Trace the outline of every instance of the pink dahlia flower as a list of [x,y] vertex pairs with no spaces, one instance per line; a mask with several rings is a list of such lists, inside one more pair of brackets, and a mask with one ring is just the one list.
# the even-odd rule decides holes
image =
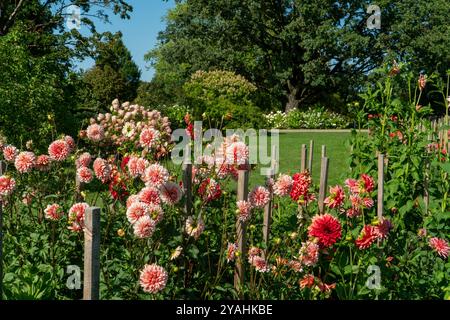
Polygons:
[[0,177],[0,196],[7,196],[11,194],[14,190],[16,186],[16,183],[14,179],[8,176],[4,175],[3,175],[1,176]]
[[253,207],[259,208],[263,208],[269,201],[270,199],[270,194],[266,187],[258,186],[253,189],[253,190],[249,195],[249,201]]
[[94,123],[94,124],[89,125],[86,131],[88,139],[89,139],[94,142],[98,142],[104,139],[105,135],[103,126]]
[[85,183],[89,183],[91,182],[93,178],[93,174],[92,170],[86,167],[82,166],[77,169],[77,176],[80,182]]
[[150,265],[146,264],[140,274],[140,284],[144,291],[150,293],[156,293],[164,289],[166,285],[168,278],[168,274],[163,267],[153,264]]
[[145,128],[147,129],[143,129],[140,135],[139,140],[141,147],[146,148],[144,147],[152,148],[160,138],[160,133],[159,131],[152,128]]
[[278,195],[279,196],[288,196],[291,190],[293,181],[291,177],[289,175],[283,174],[278,177],[278,178],[274,184],[273,188],[274,194]]
[[101,158],[97,158],[94,162],[93,164],[93,168],[96,176],[102,183],[105,183],[110,179],[111,175],[111,167],[106,160],[105,160]]
[[15,160],[15,166],[18,172],[22,173],[26,173],[30,172],[35,165],[36,159],[34,153],[27,151],[19,153],[17,156]]
[[140,191],[138,195],[140,201],[148,205],[150,204],[154,204],[159,205],[161,201],[160,198],[159,192],[157,189],[149,187],[145,187]]
[[169,181],[165,183],[160,187],[160,194],[161,200],[165,203],[169,205],[173,205],[178,203],[181,200],[182,196],[182,191],[179,185],[173,182]]
[[169,174],[167,170],[162,166],[158,164],[153,164],[146,168],[143,177],[142,175],[142,179],[146,184],[149,188],[150,187],[158,188],[169,179]]
[[47,155],[41,155],[37,157],[36,162],[36,168],[41,171],[48,171],[50,168],[51,158]]
[[49,145],[48,149],[48,153],[51,159],[57,161],[64,161],[68,156],[70,152],[70,148],[68,144],[68,143],[63,140],[56,140]]
[[205,225],[200,215],[195,221],[193,217],[189,216],[186,221],[185,226],[186,233],[190,236],[194,237],[196,241],[200,236],[204,230],[205,226]]
[[87,167],[90,165],[92,158],[90,154],[91,153],[85,152],[79,156],[76,161],[76,167],[78,168],[83,167]]
[[435,237],[434,237],[429,240],[429,245],[433,250],[437,252],[437,254],[443,258],[447,259],[449,254],[450,249],[449,245],[447,241],[443,239]]
[[128,221],[132,224],[136,223],[138,219],[146,215],[148,215],[148,210],[147,205],[141,202],[133,202],[127,210],[126,214]]
[[250,203],[250,202],[244,200],[240,200],[236,202],[237,206],[238,220],[245,222],[246,221],[251,217],[251,211],[252,207]]
[[15,146],[9,145],[3,147],[3,155],[6,161],[13,162],[19,153],[18,149]]
[[155,227],[156,223],[147,215],[145,215],[141,217],[133,224],[134,233],[136,237],[141,238],[148,238],[152,236],[155,230]]
[[333,186],[335,187],[330,187],[330,196],[325,199],[324,202],[329,208],[336,208],[342,206],[343,202],[344,202],[345,196],[343,188],[340,186]]
[[58,220],[62,217],[63,213],[62,208],[57,204],[50,204],[52,205],[48,205],[44,211],[45,215],[46,218],[50,220],[54,220],[54,221]]

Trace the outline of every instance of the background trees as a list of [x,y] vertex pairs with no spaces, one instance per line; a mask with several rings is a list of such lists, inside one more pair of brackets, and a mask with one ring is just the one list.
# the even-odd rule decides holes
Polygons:
[[122,33],[110,34],[109,32],[101,35],[97,35],[92,41],[93,47],[92,56],[95,61],[95,66],[82,75],[82,80],[86,86],[82,89],[85,91],[81,105],[85,108],[97,111],[108,107],[113,99],[117,98],[122,101],[133,101],[137,95],[137,90],[139,86],[141,73],[138,67],[134,62],[129,51],[125,46],[122,40]]
[[[57,131],[75,135],[79,125],[73,116],[80,97],[79,93],[81,84],[78,76],[73,70],[75,59],[81,59],[89,55],[92,42],[102,37],[96,33],[94,19],[108,20],[104,10],[109,8],[124,18],[128,18],[128,12],[133,9],[123,0],[86,1],[76,0],[19,1],[7,0],[0,3],[1,14],[0,21],[0,129],[10,142],[22,147],[28,139],[33,139],[37,148],[41,142],[43,147],[48,141],[39,138],[51,136]],[[81,24],[90,27],[91,34],[87,36],[79,33],[77,29],[70,29],[66,27],[67,9],[72,4],[78,5],[86,15],[81,15]]]
[[[370,15],[365,11],[371,1],[363,0],[351,1],[311,0],[232,0],[228,1],[214,0],[180,0],[167,16],[167,27],[160,35],[160,46],[147,54],[147,59],[155,65],[156,73],[154,80],[164,93],[167,89],[178,94],[177,88],[189,78],[192,73],[198,70],[225,69],[242,75],[257,85],[261,94],[266,96],[263,107],[282,107],[287,110],[325,101],[329,104],[337,103],[341,105],[354,98],[372,70],[385,62],[399,61],[411,63],[415,72],[423,69],[428,73],[435,71],[442,72],[450,67],[449,43],[449,26],[445,20],[450,14],[450,2],[443,0],[411,0],[401,1],[383,0],[376,3],[381,9],[381,29],[367,29],[366,22]],[[175,95],[174,100],[184,97]]]

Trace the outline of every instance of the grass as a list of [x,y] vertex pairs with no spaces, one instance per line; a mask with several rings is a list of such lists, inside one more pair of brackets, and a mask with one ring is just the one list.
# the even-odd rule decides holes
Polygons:
[[[301,148],[302,144],[306,144],[309,150],[310,139],[314,141],[313,165],[312,174],[314,183],[319,183],[320,172],[321,146],[326,144],[326,153],[329,160],[328,181],[328,185],[333,185],[342,183],[347,176],[348,170],[347,158],[350,153],[349,147],[345,143],[350,137],[350,133],[346,132],[289,132],[289,133],[279,133],[279,172],[292,174],[300,171],[301,163]],[[264,178],[260,173],[260,165],[250,174],[250,185],[253,186],[264,183]],[[307,155],[310,154],[308,149]],[[270,145],[270,138],[268,143]]]

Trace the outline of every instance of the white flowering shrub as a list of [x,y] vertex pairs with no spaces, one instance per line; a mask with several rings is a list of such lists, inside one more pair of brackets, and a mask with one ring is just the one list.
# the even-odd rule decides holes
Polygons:
[[344,116],[324,109],[325,108],[310,108],[305,111],[297,110],[293,110],[287,113],[279,111],[270,113],[265,115],[266,120],[271,128],[282,129],[340,129],[347,128],[351,122]]

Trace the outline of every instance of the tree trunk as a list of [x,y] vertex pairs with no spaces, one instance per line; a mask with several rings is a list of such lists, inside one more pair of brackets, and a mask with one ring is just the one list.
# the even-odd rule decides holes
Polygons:
[[292,85],[291,81],[289,79],[287,82],[288,89],[287,100],[285,108],[285,112],[289,112],[289,111],[297,109],[300,101],[297,96],[299,89],[297,86]]

